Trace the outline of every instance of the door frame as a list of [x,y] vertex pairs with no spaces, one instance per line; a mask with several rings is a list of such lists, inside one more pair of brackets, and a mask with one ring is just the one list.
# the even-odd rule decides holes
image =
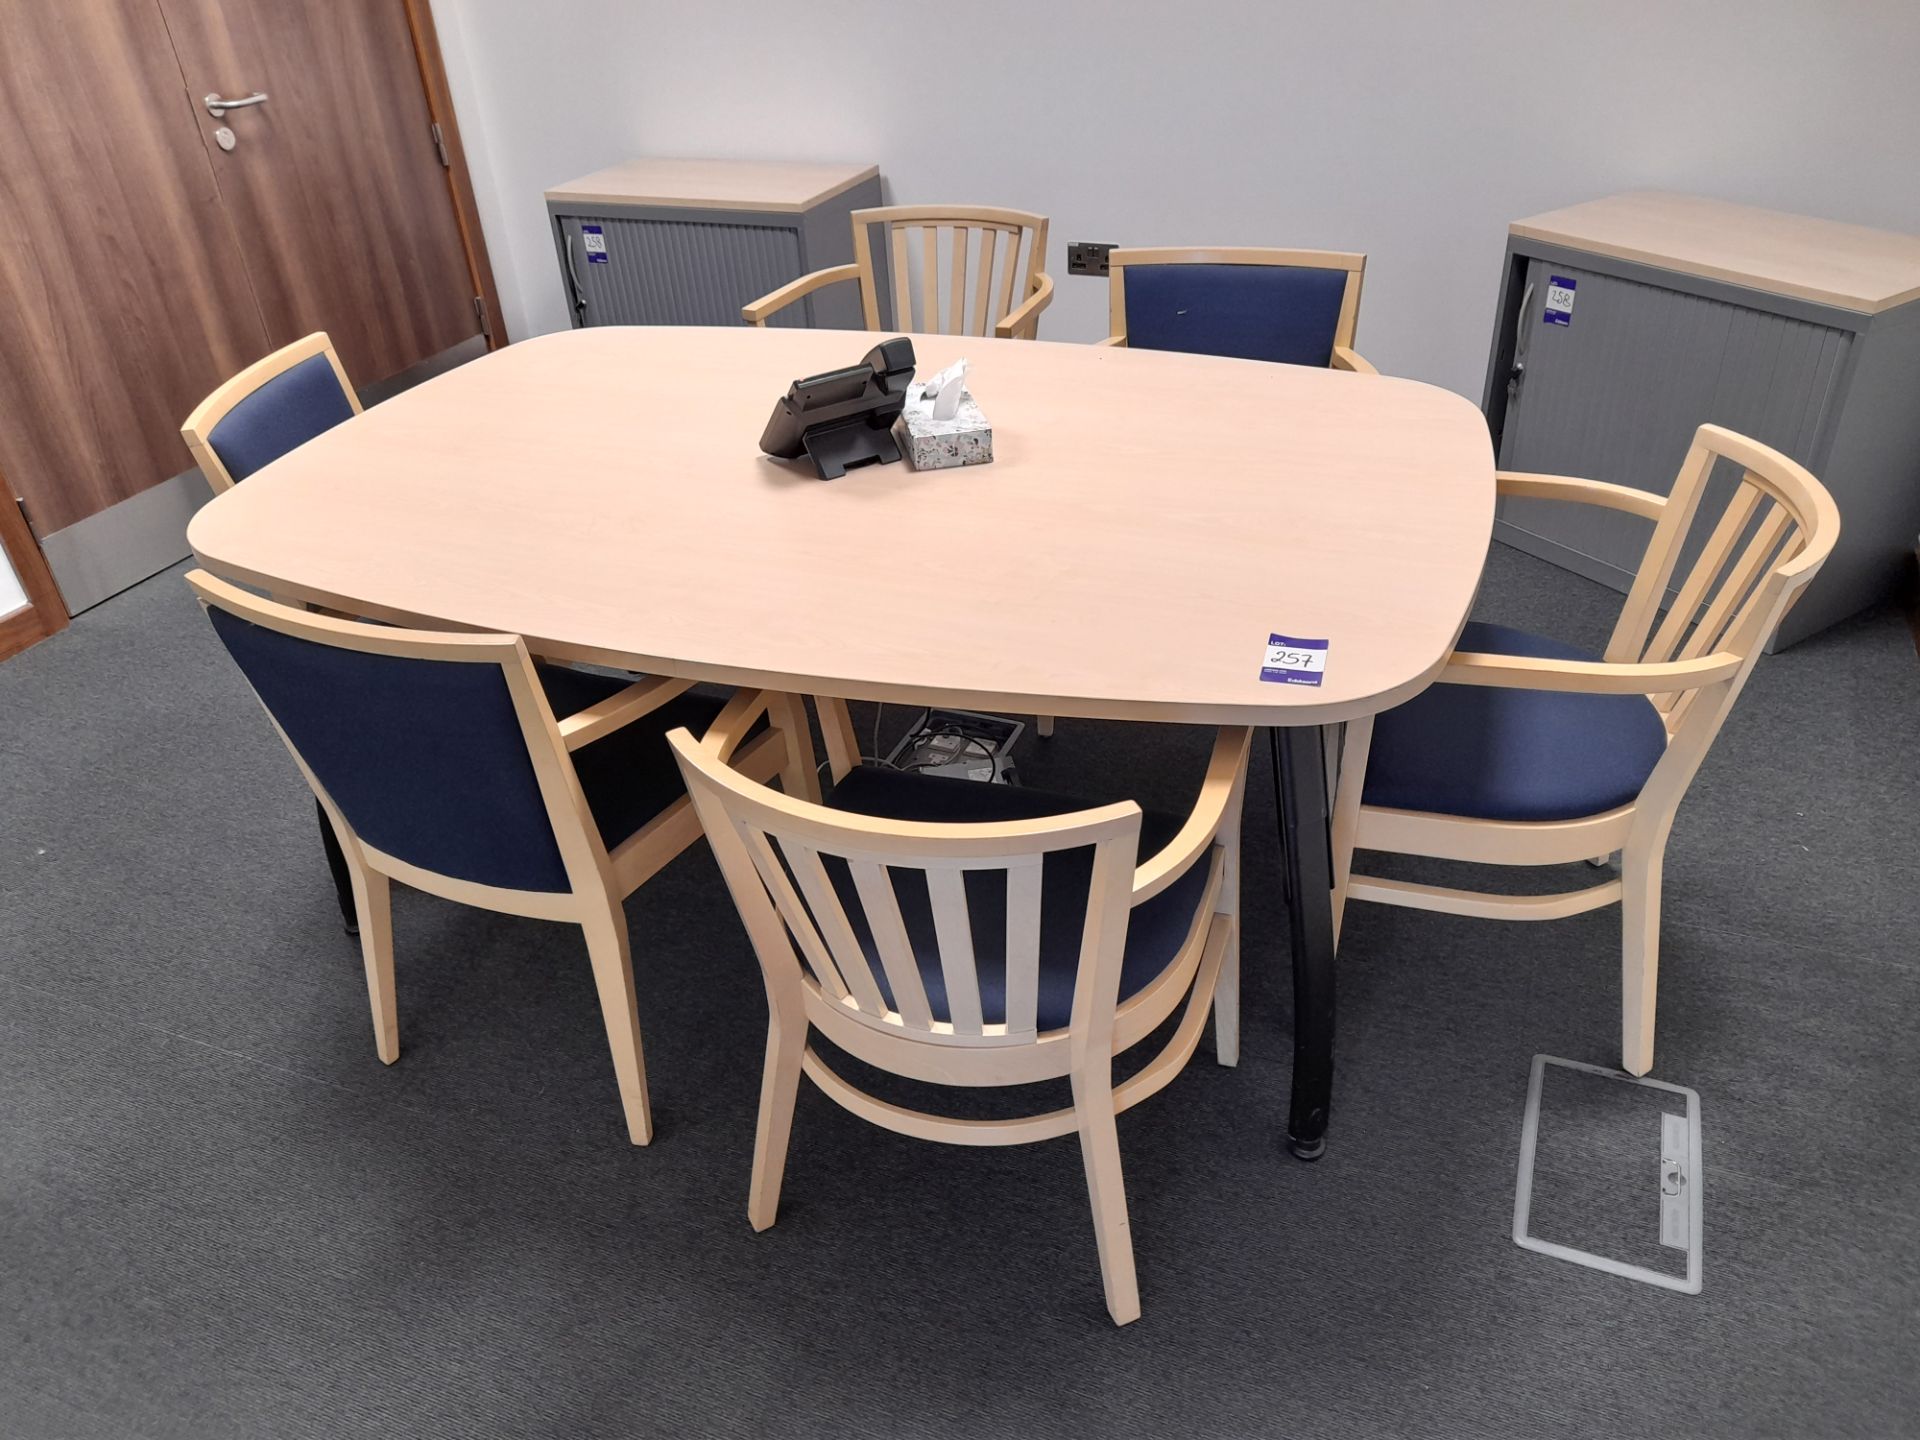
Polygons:
[[0,481],[0,551],[4,552],[26,593],[28,604],[0,617],[0,660],[5,660],[63,629],[70,622],[65,605],[10,484]]
[[438,125],[447,157],[445,169],[459,235],[466,255],[471,282],[486,308],[483,327],[489,351],[502,348],[509,340],[501,313],[500,301],[481,224],[477,202],[429,0],[402,0],[432,123]]

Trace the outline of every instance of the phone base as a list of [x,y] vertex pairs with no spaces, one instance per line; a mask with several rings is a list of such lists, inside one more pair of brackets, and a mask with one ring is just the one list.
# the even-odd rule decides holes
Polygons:
[[874,424],[866,414],[809,428],[802,433],[802,447],[814,465],[818,478],[825,480],[839,478],[849,469],[871,464],[893,463],[901,459],[901,451],[891,432],[891,414],[880,424]]

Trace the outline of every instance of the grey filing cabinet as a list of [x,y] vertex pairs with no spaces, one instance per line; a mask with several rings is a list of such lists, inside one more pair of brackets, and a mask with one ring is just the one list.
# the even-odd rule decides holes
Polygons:
[[[618,324],[741,325],[740,307],[808,272],[853,261],[851,211],[880,204],[880,180],[876,165],[638,159],[591,174],[545,192],[560,269],[575,328]],[[809,297],[770,320],[777,325],[859,328],[861,319],[855,286],[842,284]]]
[[[1512,223],[1483,401],[1501,469],[1584,476],[1666,493],[1697,425],[1713,422],[1761,440],[1808,466],[1835,496],[1842,522],[1838,548],[1781,627],[1777,645],[1790,645],[1878,601],[1901,584],[1920,529],[1920,239],[1678,194],[1638,191]],[[1512,545],[1625,591],[1649,535],[1646,522],[1610,510],[1509,498],[1500,504],[1495,534]]]

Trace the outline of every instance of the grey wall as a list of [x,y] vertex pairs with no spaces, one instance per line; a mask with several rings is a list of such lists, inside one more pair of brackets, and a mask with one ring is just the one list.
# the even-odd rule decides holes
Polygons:
[[1534,0],[1183,0],[967,0],[952,6],[859,0],[675,0],[434,0],[510,327],[517,337],[567,323],[540,195],[548,185],[635,154],[877,161],[892,200],[1002,203],[1051,214],[1058,296],[1042,327],[1045,338],[1091,339],[1105,333],[1105,283],[1065,277],[1065,242],[1267,244],[1365,250],[1371,257],[1359,346],[1382,368],[1478,395],[1506,221],[1624,188],[1665,187],[1920,233],[1913,144],[1920,131],[1920,4],[1912,0],[1575,0],[1543,5]]

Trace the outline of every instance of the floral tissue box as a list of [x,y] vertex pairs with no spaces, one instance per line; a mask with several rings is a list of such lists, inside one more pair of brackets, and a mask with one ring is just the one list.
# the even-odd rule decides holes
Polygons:
[[933,419],[933,402],[925,399],[921,382],[910,383],[902,416],[895,422],[895,439],[917,470],[948,468],[987,463],[993,459],[991,426],[970,393],[963,393],[955,417],[943,420]]

